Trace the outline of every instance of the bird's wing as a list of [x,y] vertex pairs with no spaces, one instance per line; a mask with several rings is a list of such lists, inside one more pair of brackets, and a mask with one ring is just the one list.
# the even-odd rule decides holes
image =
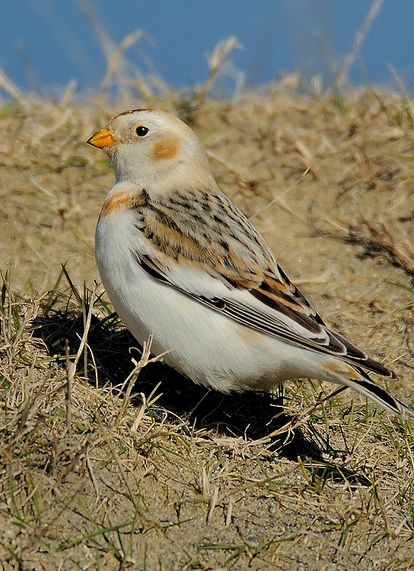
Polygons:
[[169,197],[154,201],[148,199],[136,211],[136,227],[141,239],[133,243],[131,248],[136,261],[152,278],[245,326],[270,336],[281,338],[290,344],[334,356],[355,366],[370,370],[385,376],[395,376],[385,366],[373,360],[339,334],[329,329],[322,319],[276,263],[267,245],[251,223],[223,194],[191,191],[173,193]]

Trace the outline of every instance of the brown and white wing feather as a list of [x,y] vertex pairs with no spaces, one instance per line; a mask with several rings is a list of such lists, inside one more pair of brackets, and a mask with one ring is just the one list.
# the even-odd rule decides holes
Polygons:
[[151,248],[144,251],[134,247],[133,253],[137,262],[155,279],[245,326],[271,336],[282,338],[290,344],[334,356],[352,365],[386,376],[393,377],[393,373],[381,364],[373,360],[339,334],[331,330],[277,264],[267,245],[251,223],[218,189],[214,192],[191,189],[184,192],[176,192],[154,201],[144,192],[136,207],[136,229]]

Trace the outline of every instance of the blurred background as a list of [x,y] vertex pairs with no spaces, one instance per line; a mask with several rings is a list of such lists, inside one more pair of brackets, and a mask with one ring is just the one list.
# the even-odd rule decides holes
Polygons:
[[[154,0],[149,1],[129,0],[1,0],[2,32],[0,36],[0,67],[20,89],[51,93],[61,90],[70,80],[76,80],[81,91],[96,88],[105,74],[107,58],[126,37],[125,51],[134,73],[144,77],[149,74],[159,75],[170,87],[190,88],[205,80],[208,73],[206,56],[223,37],[235,36],[242,47],[232,53],[233,70],[243,72],[238,77],[248,89],[270,82],[282,74],[298,72],[306,79],[317,77],[321,86],[330,87],[345,59],[356,46],[360,32],[361,47],[355,51],[348,78],[352,84],[371,84],[394,88],[399,81],[410,91],[414,78],[413,64],[414,46],[414,2],[410,0],[270,0]],[[142,32],[129,36],[138,29]]]

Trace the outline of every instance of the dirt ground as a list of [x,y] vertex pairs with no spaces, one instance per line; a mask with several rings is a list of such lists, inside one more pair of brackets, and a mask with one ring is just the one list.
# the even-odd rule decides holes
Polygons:
[[[414,495],[413,422],[394,418],[347,391],[319,404],[335,387],[308,380],[287,383],[281,392],[224,397],[199,388],[158,362],[143,366],[150,358],[146,352],[141,363],[137,344],[117,320],[103,291],[94,261],[94,229],[103,197],[113,182],[113,173],[103,154],[85,145],[85,140],[115,112],[142,105],[142,101],[108,102],[67,98],[59,102],[30,98],[0,106],[0,267],[2,272],[0,364],[0,570],[136,569],[141,570],[345,569],[406,570],[414,568]],[[293,83],[285,80],[260,93],[248,93],[232,101],[143,101],[177,113],[192,124],[209,152],[212,169],[221,187],[254,221],[271,246],[283,268],[328,322],[396,372],[398,380],[380,383],[406,403],[414,406],[414,311],[414,104],[403,95],[367,90],[340,96],[300,97]]]

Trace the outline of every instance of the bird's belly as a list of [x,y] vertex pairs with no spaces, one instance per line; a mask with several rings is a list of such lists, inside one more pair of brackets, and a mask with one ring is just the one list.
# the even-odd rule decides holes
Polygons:
[[122,236],[122,232],[116,231],[107,224],[98,223],[96,235],[96,259],[101,278],[113,305],[126,326],[141,344],[153,336],[152,353],[164,355],[164,361],[195,382],[225,392],[233,390],[262,389],[269,388],[277,382],[300,375],[296,369],[300,355],[297,349],[275,339],[249,329],[241,325],[149,276],[136,261],[130,247],[130,235]]

